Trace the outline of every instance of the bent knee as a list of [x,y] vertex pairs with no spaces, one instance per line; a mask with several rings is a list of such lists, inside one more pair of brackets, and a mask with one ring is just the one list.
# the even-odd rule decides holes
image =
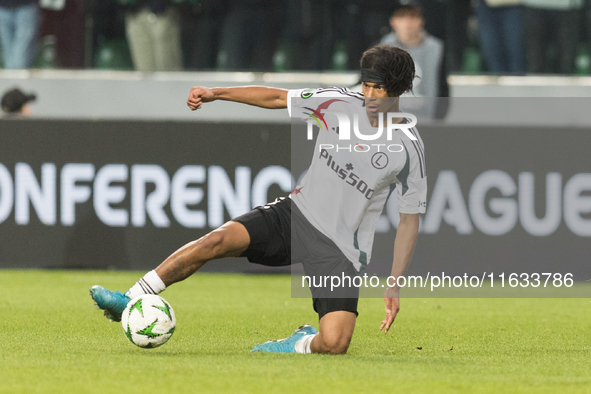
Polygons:
[[348,350],[350,343],[351,338],[345,337],[331,337],[327,338],[323,338],[323,342],[324,353],[333,355],[346,354]]
[[349,344],[345,344],[347,345],[337,345],[331,348],[330,349],[328,353],[328,354],[335,355],[342,355],[346,354],[349,346]]

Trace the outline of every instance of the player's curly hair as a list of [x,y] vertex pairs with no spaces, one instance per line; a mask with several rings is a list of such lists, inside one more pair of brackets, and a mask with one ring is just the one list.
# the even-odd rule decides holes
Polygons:
[[416,77],[414,61],[408,52],[400,48],[389,45],[377,45],[365,51],[362,56],[360,62],[361,69],[373,69],[384,76],[384,87],[389,96],[399,96],[406,92],[412,92],[414,78]]

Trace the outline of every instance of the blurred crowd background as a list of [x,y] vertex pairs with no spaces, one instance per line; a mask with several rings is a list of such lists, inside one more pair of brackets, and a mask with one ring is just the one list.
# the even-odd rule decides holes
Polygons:
[[[472,73],[517,74],[534,73],[591,75],[591,0],[237,0],[0,0],[0,39],[3,67],[7,69],[42,68],[137,70],[143,71],[220,70],[282,71],[301,70],[342,71],[357,70],[359,58],[365,49],[380,42],[394,43],[410,49],[417,43],[429,45],[426,53],[441,51],[441,69],[446,73]],[[396,24],[392,15],[400,6],[420,7],[419,16],[408,10],[399,15],[400,23]]]

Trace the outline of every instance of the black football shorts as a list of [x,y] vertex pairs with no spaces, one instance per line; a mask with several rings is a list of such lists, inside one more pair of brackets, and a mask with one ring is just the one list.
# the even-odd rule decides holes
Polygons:
[[[340,276],[344,274],[352,278],[358,274],[352,264],[334,243],[327,237],[310,224],[290,198],[282,197],[271,203],[258,207],[247,213],[232,220],[244,225],[250,235],[250,245],[241,255],[247,257],[250,262],[267,266],[286,266],[294,263],[303,263],[305,275],[312,278],[336,275]],[[353,286],[336,288],[316,287],[310,284],[314,308],[321,318],[328,313],[336,311],[348,311],[358,315],[357,307],[358,305],[359,289]]]

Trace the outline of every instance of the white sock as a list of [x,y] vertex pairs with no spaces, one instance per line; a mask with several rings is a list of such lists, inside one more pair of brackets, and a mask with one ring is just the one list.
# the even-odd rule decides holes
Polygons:
[[165,290],[166,286],[163,282],[158,275],[154,269],[146,274],[135,285],[130,288],[128,296],[133,299],[145,294],[158,294]]
[[296,341],[295,347],[296,353],[305,354],[310,354],[311,352],[311,343],[313,339],[317,334],[311,334],[305,336],[297,342]]

